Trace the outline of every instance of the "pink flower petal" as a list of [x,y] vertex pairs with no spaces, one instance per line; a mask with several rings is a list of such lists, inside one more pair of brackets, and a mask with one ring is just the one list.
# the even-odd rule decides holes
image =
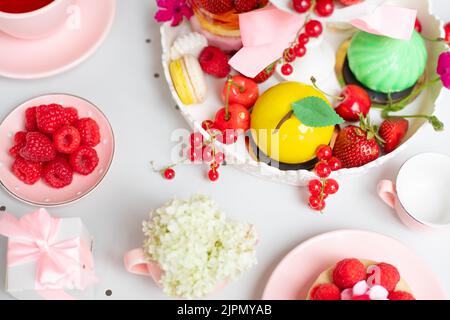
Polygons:
[[172,20],[173,16],[173,14],[171,11],[165,10],[161,10],[157,12],[155,16],[155,20],[158,22],[164,22]]
[[168,8],[170,7],[168,6],[173,7],[173,4],[170,3],[170,0],[157,0],[156,2],[158,7],[163,8],[169,9]]
[[193,16],[193,12],[191,8],[187,6],[182,6],[184,7],[181,7],[180,11],[182,15],[186,17],[188,20]]
[[182,22],[183,18],[183,16],[179,13],[175,13],[174,17],[173,15],[173,20],[171,26],[173,27],[177,26]]
[[440,75],[444,74],[446,73],[446,69],[450,69],[450,52],[444,52],[439,56],[438,63],[437,73]]

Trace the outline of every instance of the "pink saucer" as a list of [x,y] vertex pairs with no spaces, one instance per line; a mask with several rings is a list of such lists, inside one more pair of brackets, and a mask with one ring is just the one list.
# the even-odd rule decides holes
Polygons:
[[[10,194],[22,201],[35,206],[48,207],[65,205],[83,198],[97,187],[106,175],[111,165],[114,154],[115,145],[113,132],[110,124],[104,114],[94,105],[90,102],[81,98],[75,96],[62,94],[53,94],[38,97],[30,100],[22,104],[9,114],[0,126],[0,182]],[[88,176],[83,176],[75,174],[72,184],[62,189],[54,189],[45,184],[42,180],[31,186],[24,183],[17,178],[10,170],[14,160],[8,153],[9,148],[13,145],[14,133],[24,129],[24,115],[27,108],[38,105],[56,103],[66,106],[74,106],[78,111],[80,118],[87,117],[91,117],[99,124],[102,140],[100,144],[95,147],[99,157],[100,162],[95,172]]]
[[67,27],[63,27],[50,37],[39,40],[21,40],[8,35],[0,31],[0,76],[22,79],[33,79],[47,77],[69,70],[82,62],[95,52],[106,37],[111,28],[115,12],[115,0],[77,0],[77,4],[79,8],[80,25],[80,29],[72,29]]
[[312,238],[301,244],[289,253],[276,268],[270,278],[263,294],[263,300],[302,300],[306,298],[309,289],[321,272],[329,268],[341,260],[347,258],[357,258],[390,263],[397,267],[401,275],[409,285],[418,300],[446,300],[447,296],[436,277],[428,265],[410,249],[398,241],[383,235],[366,231],[348,230],[343,230],[323,234]]

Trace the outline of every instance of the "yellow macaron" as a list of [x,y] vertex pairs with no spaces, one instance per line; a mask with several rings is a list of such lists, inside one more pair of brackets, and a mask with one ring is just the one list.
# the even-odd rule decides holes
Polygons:
[[169,65],[169,69],[173,84],[182,103],[186,105],[198,104],[205,101],[207,94],[207,86],[203,71],[197,59],[194,56],[186,55],[178,59],[171,61]]

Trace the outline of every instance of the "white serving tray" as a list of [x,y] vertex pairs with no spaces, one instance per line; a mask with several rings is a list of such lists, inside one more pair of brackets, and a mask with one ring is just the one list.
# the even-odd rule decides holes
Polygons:
[[[178,36],[191,31],[189,22],[185,22],[179,26],[174,28],[168,23],[161,25],[162,57],[162,62],[166,79],[173,97],[179,107],[181,113],[193,130],[199,131],[208,138],[208,133],[201,128],[202,120],[213,119],[217,110],[223,106],[220,95],[225,80],[207,76],[208,90],[208,98],[203,104],[186,106],[180,100],[175,90],[169,73],[170,53],[171,44]],[[290,171],[282,171],[278,169],[256,161],[251,157],[247,150],[244,137],[240,137],[236,144],[227,147],[217,141],[217,146],[225,151],[228,163],[246,172],[267,180],[298,186],[304,186],[315,177],[314,173],[306,170]],[[415,119],[410,121],[410,128],[406,138],[400,147],[390,154],[384,155],[372,162],[359,168],[343,169],[333,173],[332,178],[341,179],[366,174],[370,169],[378,167],[402,152],[419,134],[426,121],[422,119]],[[432,13],[431,2],[422,0],[390,0],[389,3],[418,10],[418,16],[423,26],[423,34],[430,38],[443,37],[443,22]],[[402,111],[401,114],[433,114],[441,101],[442,85],[439,84],[431,87],[424,91],[417,100]],[[428,72],[427,79],[436,77],[435,73],[438,57],[446,48],[445,43],[433,42],[428,42],[429,61],[427,68]],[[326,33],[324,41],[328,42],[336,52],[343,41],[350,37],[355,30],[339,31],[329,29]],[[320,85],[327,90],[338,94],[341,89],[335,76],[333,76]],[[259,87],[261,92],[284,80],[277,74]],[[380,111],[375,109],[371,111],[371,116],[374,122],[381,123]],[[316,67],[320,68],[323,64],[318,61]],[[369,5],[373,5],[372,0],[366,0]]]

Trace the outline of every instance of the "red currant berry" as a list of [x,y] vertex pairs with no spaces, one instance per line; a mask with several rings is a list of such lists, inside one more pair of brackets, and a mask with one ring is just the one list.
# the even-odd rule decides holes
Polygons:
[[188,158],[191,162],[195,162],[201,159],[202,152],[201,151],[201,150],[194,148],[189,148],[187,152],[187,156]]
[[225,154],[221,152],[217,152],[215,157],[215,161],[219,164],[222,164],[225,160]]
[[333,179],[329,179],[325,182],[324,191],[325,193],[331,195],[333,195],[337,193],[339,189],[339,185],[337,181]]
[[301,57],[305,56],[305,55],[307,51],[306,47],[302,45],[298,44],[294,47],[295,56],[296,55],[297,57]]
[[169,180],[173,180],[175,177],[175,171],[171,168],[169,168],[164,171],[164,175],[165,179]]
[[299,13],[304,13],[308,11],[311,7],[311,0],[293,0],[293,6],[295,10]]
[[329,177],[332,171],[328,164],[324,162],[320,162],[316,165],[315,170],[317,175],[321,178],[325,178]]
[[319,197],[317,196],[311,196],[309,199],[309,206],[314,210],[318,211],[322,211],[325,207],[325,201]]
[[419,33],[423,32],[422,31],[422,25],[419,19],[417,18],[416,17],[415,26],[415,30]]
[[207,146],[202,149],[202,157],[203,161],[208,163],[212,161],[213,159],[213,150],[211,146]]
[[304,46],[305,45],[309,42],[309,38],[310,39],[308,35],[304,33],[301,33],[298,38],[298,42],[299,44]]
[[310,20],[305,26],[305,31],[307,35],[307,36],[315,38],[319,37],[322,33],[323,32],[323,28],[322,23],[317,20]]
[[202,128],[207,131],[210,129],[214,128],[214,122],[211,120],[206,120],[202,122]]
[[321,17],[328,17],[332,15],[334,11],[334,4],[333,0],[318,0],[316,1],[315,12],[316,14]]
[[217,140],[222,143],[228,145],[235,143],[238,139],[238,134],[236,130],[235,130],[227,129],[229,130],[225,130],[225,132],[217,135]]
[[326,145],[322,145],[320,146],[319,146],[316,152],[316,155],[319,160],[323,160],[328,161],[332,156],[332,149],[330,146]]
[[323,186],[321,181],[317,179],[316,179],[309,181],[309,190],[311,194],[311,195],[316,196],[321,196],[319,195],[323,192],[322,191]]
[[203,136],[200,132],[196,132],[191,134],[190,139],[191,146],[195,148],[201,147],[203,143]]
[[209,180],[213,182],[217,181],[219,178],[219,174],[217,170],[212,169],[212,170],[209,171],[208,176]]
[[339,158],[333,157],[332,158],[328,160],[328,164],[330,167],[332,171],[337,171],[341,169],[342,168],[342,164],[340,160],[338,159]]
[[292,62],[294,61],[296,56],[295,55],[294,50],[291,48],[284,50],[284,60],[287,62]]
[[293,68],[291,64],[287,63],[282,66],[281,71],[283,75],[288,76],[292,74],[293,72]]

